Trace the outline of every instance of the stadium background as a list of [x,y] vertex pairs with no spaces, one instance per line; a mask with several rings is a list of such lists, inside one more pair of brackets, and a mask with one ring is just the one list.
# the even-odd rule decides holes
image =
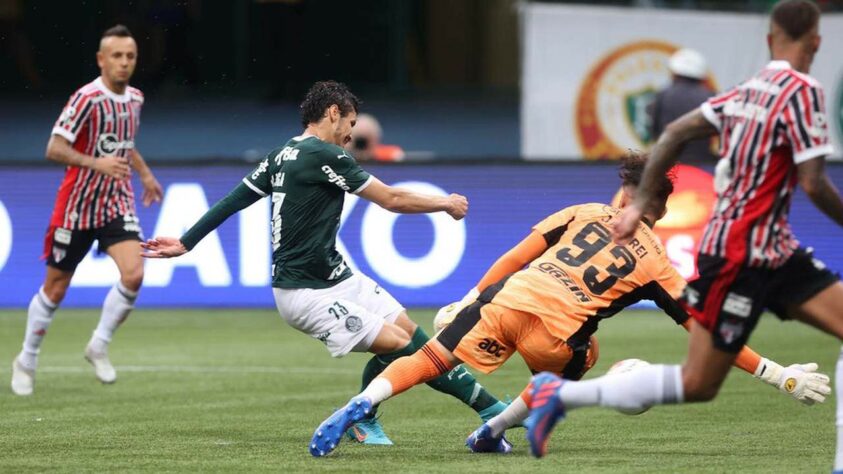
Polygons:
[[[178,234],[249,171],[264,152],[300,132],[296,104],[314,80],[331,78],[347,82],[364,101],[363,111],[376,115],[384,129],[384,142],[398,144],[408,152],[405,163],[363,165],[388,183],[406,183],[437,192],[461,192],[472,202],[469,217],[459,224],[440,217],[394,216],[351,198],[339,237],[352,264],[375,278],[407,306],[436,306],[460,297],[502,251],[514,244],[541,218],[569,204],[611,200],[617,185],[613,149],[646,148],[647,138],[626,132],[637,128],[636,102],[669,80],[664,64],[670,47],[696,46],[700,39],[680,30],[663,37],[653,29],[635,38],[636,22],[619,27],[633,37],[577,45],[534,40],[527,18],[552,9],[605,26],[611,15],[641,13],[678,22],[714,18],[741,35],[746,22],[762,22],[770,0],[720,1],[513,2],[509,0],[319,1],[161,1],[101,2],[2,2],[0,18],[0,307],[24,307],[42,279],[41,247],[49,213],[63,170],[42,158],[48,134],[70,92],[97,75],[94,54],[100,32],[117,21],[130,26],[139,43],[139,63],[133,83],[147,94],[137,145],[166,189],[164,203],[138,212],[147,235]],[[272,306],[268,284],[268,204],[261,203],[232,219],[186,258],[148,264],[145,286],[138,306]],[[559,79],[550,71],[528,69],[530,57],[551,68],[575,70],[571,65],[581,60],[585,72],[620,48],[645,41],[670,45],[644,58],[655,65],[643,73],[633,92],[620,97],[630,107],[601,109],[608,149],[589,148],[576,124],[583,120],[572,102],[591,75]],[[711,203],[710,162],[687,168],[671,205],[672,219],[660,230],[673,260],[684,275],[693,275],[693,246]],[[792,209],[794,230],[833,269],[843,268],[838,229],[799,194]],[[833,49],[843,13],[825,15],[825,48],[818,59],[835,140],[840,143],[843,108],[843,66]],[[103,292],[116,278],[110,262],[91,253],[80,268],[63,306],[99,307]],[[764,64],[763,35],[732,47],[727,64],[710,57],[712,82],[721,89]],[[843,185],[843,165],[830,166],[833,182]],[[830,13],[843,11],[841,1],[820,2]],[[560,35],[576,25],[555,21]],[[549,92],[534,84],[557,87]]]

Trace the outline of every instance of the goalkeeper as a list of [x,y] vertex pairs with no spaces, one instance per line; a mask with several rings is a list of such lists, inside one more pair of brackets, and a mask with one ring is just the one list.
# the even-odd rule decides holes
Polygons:
[[[364,390],[317,428],[310,445],[311,455],[324,456],[336,447],[343,431],[379,403],[416,385],[437,377],[463,362],[485,373],[492,373],[517,351],[533,372],[547,371],[571,380],[578,380],[596,362],[598,351],[595,336],[600,321],[643,299],[651,299],[677,323],[690,328],[689,316],[676,301],[686,284],[670,263],[661,244],[650,228],[666,211],[666,202],[673,189],[671,176],[662,176],[658,183],[658,202],[646,211],[644,225],[640,225],[628,245],[618,246],[611,242],[610,222],[620,213],[620,209],[601,204],[587,204],[569,207],[541,221],[524,240],[498,260],[463,301],[439,312],[437,323],[445,328],[417,352],[394,362]],[[830,391],[828,376],[816,373],[817,364],[795,365],[785,368],[744,346],[734,364],[806,404],[821,402]],[[529,386],[507,409],[484,424],[468,437],[466,444],[474,452],[509,452],[512,446],[504,437],[504,431],[527,417],[531,391]],[[620,172],[622,188],[621,208],[634,199],[645,163],[645,157],[632,155],[624,159]]]

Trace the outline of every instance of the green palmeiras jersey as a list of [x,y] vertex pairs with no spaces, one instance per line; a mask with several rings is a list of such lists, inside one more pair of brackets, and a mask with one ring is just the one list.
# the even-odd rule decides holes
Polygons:
[[280,288],[325,288],[333,286],[351,276],[352,272],[335,246],[344,200],[344,193],[359,193],[375,179],[361,168],[353,157],[340,147],[325,142],[314,136],[305,135],[293,138],[282,147],[272,150],[242,182],[253,191],[264,197],[271,196],[271,217],[273,260],[273,286]]

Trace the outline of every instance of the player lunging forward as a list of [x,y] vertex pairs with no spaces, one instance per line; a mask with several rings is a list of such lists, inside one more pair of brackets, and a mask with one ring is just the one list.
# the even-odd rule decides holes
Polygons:
[[[671,265],[662,246],[650,228],[664,214],[666,201],[673,188],[671,180],[664,175],[655,185],[658,198],[646,212],[646,225],[639,226],[628,246],[618,246],[611,243],[609,224],[619,213],[618,209],[602,204],[586,204],[567,208],[547,218],[535,226],[531,234],[497,261],[480,282],[467,299],[469,303],[444,330],[414,355],[394,362],[360,394],[318,427],[311,442],[310,451],[315,456],[323,456],[335,448],[345,426],[364,416],[369,407],[443,373],[463,362],[485,373],[493,372],[518,351],[533,372],[547,371],[576,381],[593,365],[597,357],[596,332],[601,321],[614,315],[625,307],[643,299],[652,299],[677,323],[687,325],[689,315],[675,302],[686,283]],[[465,443],[475,452],[510,452],[511,446],[503,436],[506,429],[525,419],[529,400],[529,387],[507,409],[471,434]],[[828,377],[783,367],[745,348],[736,365],[774,385],[781,386],[781,379],[767,374],[796,372],[799,379],[816,380],[816,390],[823,391]],[[623,196],[621,206],[634,198],[643,168],[643,159],[629,156],[622,166]],[[822,401],[822,395],[809,387],[790,394],[803,401]]]
[[[413,353],[430,338],[409,318],[405,310],[388,292],[362,273],[353,273],[335,247],[345,192],[354,193],[393,212],[406,213],[446,212],[455,219],[462,219],[469,208],[465,197],[455,194],[445,197],[426,195],[388,186],[362,169],[342,148],[348,141],[357,116],[358,100],[343,84],[329,81],[315,83],[300,106],[304,133],[271,152],[233,191],[214,206],[180,238],[157,237],[144,244],[147,257],[173,257],[186,253],[231,215],[264,197],[272,199],[273,292],[279,313],[293,327],[323,342],[332,356],[341,357],[350,352],[369,352],[376,354],[364,368],[363,388],[393,360]],[[464,368],[459,372],[430,381],[431,387],[454,396],[473,408],[485,420],[500,412],[506,406],[484,390]],[[368,444],[392,444],[371,415],[350,429],[349,437]]]
[[[824,157],[832,151],[828,138],[822,87],[808,74],[820,41],[818,30],[820,12],[814,3],[803,0],[790,0],[777,3],[772,12],[768,42],[773,61],[748,81],[702,104],[700,108],[671,123],[656,145],[642,179],[641,192],[625,210],[615,228],[616,240],[626,242],[633,236],[646,209],[658,198],[651,187],[671,165],[685,142],[719,133],[722,159],[728,160],[730,171],[728,185],[718,190],[718,201],[703,238],[698,258],[699,278],[689,284],[682,300],[697,323],[692,327],[687,362],[683,365],[656,365],[630,373],[613,375],[586,382],[564,382],[558,391],[543,388],[561,382],[544,374],[533,381],[537,391],[554,394],[534,408],[534,438],[539,454],[555,422],[568,410],[585,406],[646,407],[657,404],[706,401],[715,398],[733,360],[748,339],[765,307],[785,319],[798,319],[843,339],[843,283],[808,251],[801,248],[789,229],[788,212],[797,181],[820,210],[843,226],[843,201],[824,171]],[[786,388],[799,392],[810,381],[787,369],[782,373]],[[843,418],[843,404],[838,397],[838,445],[835,469],[843,470],[843,440],[840,435]],[[837,362],[837,389],[843,380],[843,362]]]
[[137,47],[128,29],[119,25],[106,31],[100,42],[97,60],[102,75],[73,94],[55,125],[47,147],[46,158],[67,166],[64,179],[60,187],[46,237],[44,256],[47,261],[47,273],[43,284],[30,303],[22,352],[13,360],[12,391],[19,396],[33,393],[35,372],[41,343],[68,288],[76,268],[96,240],[99,252],[105,252],[115,261],[120,273],[120,280],[111,288],[105,299],[100,320],[84,352],[85,358],[94,365],[96,377],[105,384],[116,381],[116,374],[108,358],[107,349],[115,331],[131,312],[143,279],[143,262],[138,253],[141,230],[135,209],[134,195],[130,179],[130,169],[137,171],[144,189],[143,204],[148,205],[161,199],[162,189],[134,145],[144,99],[142,93],[128,84],[136,65]]

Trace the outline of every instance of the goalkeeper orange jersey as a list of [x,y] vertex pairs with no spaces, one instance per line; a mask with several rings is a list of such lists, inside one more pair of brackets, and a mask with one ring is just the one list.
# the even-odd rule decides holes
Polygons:
[[552,335],[572,343],[587,342],[589,336],[596,331],[600,320],[614,315],[625,307],[644,299],[653,300],[680,325],[688,319],[688,315],[675,301],[684,289],[686,283],[672,266],[660,241],[648,226],[642,223],[630,243],[620,247],[612,242],[610,227],[612,220],[620,213],[619,209],[603,204],[584,204],[566,208],[545,219],[533,228],[545,238],[548,248],[526,268],[511,275],[493,297],[492,303],[515,310],[526,312],[538,316]]

